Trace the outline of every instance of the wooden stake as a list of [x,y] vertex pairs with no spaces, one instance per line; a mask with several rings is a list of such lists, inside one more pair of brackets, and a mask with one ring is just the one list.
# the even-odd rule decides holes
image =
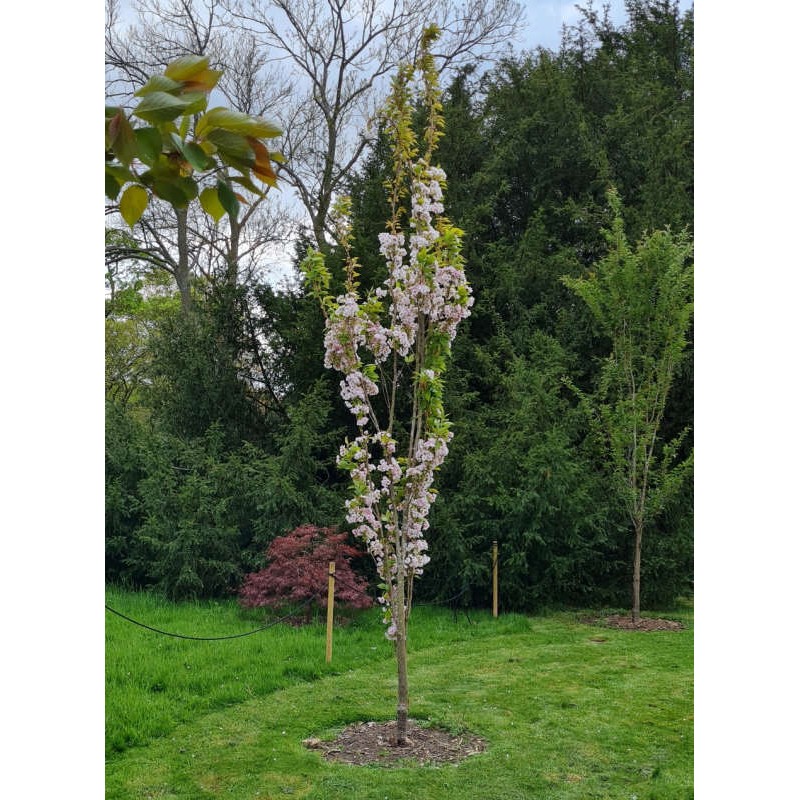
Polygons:
[[492,563],[493,597],[492,605],[493,617],[498,617],[498,545],[497,540],[494,539],[492,549]]
[[330,663],[332,659],[332,642],[333,628],[334,606],[335,570],[335,562],[331,561],[329,565],[328,592],[327,609],[327,624],[326,647],[326,663]]

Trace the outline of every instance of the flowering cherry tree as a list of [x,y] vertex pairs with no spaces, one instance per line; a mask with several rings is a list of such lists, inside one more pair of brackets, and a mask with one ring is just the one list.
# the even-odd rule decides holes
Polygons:
[[[328,293],[331,277],[319,252],[310,251],[300,268],[312,290],[320,300],[325,316],[325,366],[342,372],[341,395],[355,419],[358,435],[341,446],[337,464],[350,473],[353,494],[347,502],[347,517],[355,535],[363,539],[376,564],[381,581],[386,636],[395,643],[398,673],[397,744],[405,744],[408,714],[407,631],[414,581],[429,560],[425,532],[429,529],[428,514],[436,495],[433,485],[434,474],[447,455],[452,433],[444,411],[442,377],[459,322],[470,314],[473,298],[464,274],[461,247],[462,232],[444,217],[445,173],[431,161],[443,128],[438,77],[429,47],[439,33],[433,25],[424,31],[418,64],[399,68],[383,116],[393,150],[393,175],[386,185],[392,214],[378,242],[389,273],[382,285],[361,296],[357,258],[352,254],[348,198],[342,198],[333,209],[337,238],[345,253],[345,292],[335,298]],[[412,90],[417,89],[427,110],[427,125],[420,143],[412,129]],[[410,404],[400,394],[410,392]]]

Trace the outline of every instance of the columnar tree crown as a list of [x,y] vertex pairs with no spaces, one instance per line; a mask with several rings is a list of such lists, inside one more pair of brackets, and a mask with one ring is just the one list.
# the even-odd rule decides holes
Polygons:
[[[431,161],[443,128],[438,80],[429,47],[438,32],[431,26],[422,38],[422,55],[416,66],[400,68],[383,114],[393,149],[394,174],[386,184],[391,211],[386,231],[379,236],[379,249],[386,262],[387,276],[381,285],[361,296],[357,261],[352,253],[348,198],[339,199],[333,211],[338,240],[345,253],[345,291],[336,297],[327,293],[332,279],[321,254],[310,250],[301,268],[313,292],[319,297],[325,316],[325,365],[342,373],[341,394],[356,423],[358,436],[342,445],[337,463],[351,475],[353,493],[347,504],[347,519],[375,560],[381,578],[388,638],[395,638],[399,617],[408,618],[413,580],[429,561],[425,531],[429,529],[428,514],[436,495],[432,487],[435,472],[445,459],[452,433],[442,405],[443,375],[459,322],[469,315],[473,300],[464,272],[461,245],[462,232],[444,217],[443,198],[447,176]],[[420,95],[429,115],[421,152],[411,123],[412,83],[419,72]],[[398,420],[398,396],[406,378],[410,378],[410,419]],[[410,198],[410,210],[403,206]]]

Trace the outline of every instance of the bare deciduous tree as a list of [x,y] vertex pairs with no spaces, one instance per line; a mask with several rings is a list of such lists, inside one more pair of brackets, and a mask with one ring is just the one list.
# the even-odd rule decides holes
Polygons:
[[329,213],[334,196],[359,160],[368,142],[368,135],[386,91],[386,77],[400,62],[414,62],[421,29],[435,21],[443,32],[435,55],[440,71],[471,61],[496,59],[519,28],[522,13],[520,5],[512,0],[468,0],[459,4],[450,0],[224,0],[233,18],[263,47],[264,59],[273,59],[273,70],[293,86],[292,102],[276,109],[285,132],[282,148],[287,160],[285,172],[307,214],[318,247],[325,248]]
[[145,83],[152,74],[161,70],[172,61],[186,54],[206,55],[216,62],[221,48],[220,36],[224,22],[219,0],[203,0],[199,3],[192,0],[133,0],[128,5],[138,21],[123,28],[120,0],[106,0],[105,48],[106,52],[106,87],[107,97],[123,99],[130,97],[135,89]]

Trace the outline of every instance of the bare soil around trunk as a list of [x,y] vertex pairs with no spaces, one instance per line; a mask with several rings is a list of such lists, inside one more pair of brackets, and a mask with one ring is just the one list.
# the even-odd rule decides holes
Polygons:
[[305,740],[304,745],[310,749],[320,751],[327,760],[357,765],[397,766],[455,764],[470,756],[485,751],[486,741],[469,733],[454,735],[437,728],[420,726],[415,720],[408,720],[406,743],[398,747],[396,741],[396,725],[395,721],[383,722],[362,722],[353,724],[344,729],[335,740],[325,741],[315,738]]
[[603,617],[588,617],[581,619],[583,623],[624,630],[639,631],[678,631],[683,629],[684,625],[678,621],[660,618],[652,618],[642,617],[635,623],[630,615],[615,614]]

